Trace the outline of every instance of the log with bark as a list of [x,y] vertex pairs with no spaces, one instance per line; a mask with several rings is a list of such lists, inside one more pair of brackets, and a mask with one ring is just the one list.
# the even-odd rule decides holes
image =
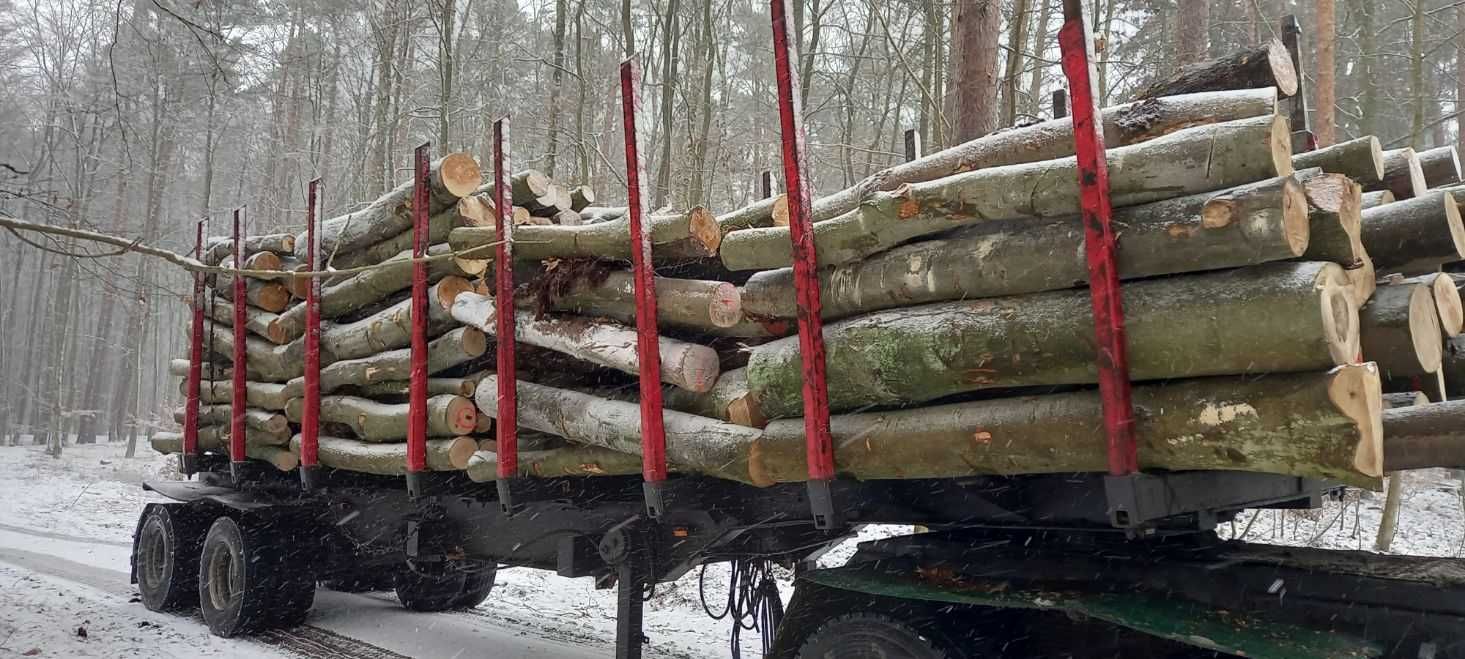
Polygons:
[[1432,273],[1409,279],[1393,276],[1387,279],[1389,284],[1406,283],[1424,285],[1430,287],[1441,329],[1446,337],[1456,337],[1465,327],[1465,305],[1453,278],[1446,273]]
[[[552,350],[609,368],[632,374],[639,374],[636,330],[620,323],[566,315],[545,315],[537,318],[530,312],[520,310],[517,314],[515,339],[519,342]],[[662,382],[697,392],[707,391],[717,379],[719,372],[719,360],[716,351],[706,346],[677,340],[662,336],[659,341]],[[451,308],[452,318],[488,333],[494,333],[496,315],[493,298],[475,293],[461,293]]]
[[[293,254],[295,249],[295,235],[282,233],[246,237],[244,246],[246,253],[270,252],[280,255],[286,255]],[[218,265],[233,254],[233,242],[232,238],[217,237],[209,239],[202,258],[202,262],[208,265]]]
[[571,210],[579,213],[588,207],[592,207],[596,200],[596,195],[593,188],[587,185],[581,185],[572,188],[570,192],[571,198]]
[[[318,436],[318,458],[320,464],[328,467],[363,473],[393,476],[406,474],[406,443],[367,443],[348,438],[328,436]],[[460,436],[446,439],[429,439],[426,443],[426,467],[432,471],[456,471],[466,469],[478,443],[470,437]],[[297,435],[289,441],[291,450],[298,455],[302,439]]]
[[[641,474],[643,460],[638,456],[596,446],[589,446],[572,444],[564,447],[537,451],[522,451],[518,454],[519,476],[539,478],[609,476],[625,476]],[[468,477],[475,482],[492,482],[498,479],[497,455],[491,451],[479,451],[472,456],[466,467]]]
[[[451,377],[427,378],[427,392],[428,396],[448,394],[472,398],[474,394],[481,376],[476,378],[472,377],[456,378]],[[380,382],[347,388],[355,395],[375,399],[405,397],[410,394],[410,380]]]
[[[836,411],[917,403],[980,389],[1097,382],[1090,297],[1085,289],[981,300],[939,303],[874,313],[827,325],[824,330],[830,408]],[[1358,319],[1349,281],[1336,263],[1275,263],[1215,273],[1134,282],[1123,286],[1131,378],[1138,380],[1316,370],[1350,362],[1359,354]],[[770,419],[799,415],[802,410],[802,369],[796,336],[752,347],[747,367],[748,384],[764,415]]]
[[[1075,155],[1071,118],[1061,118],[1032,125],[993,133],[877,172],[852,186],[814,200],[811,211],[813,221],[829,220],[856,209],[867,196],[875,192],[895,190],[903,185],[921,183],[976,170],[1063,158]],[[1277,105],[1275,88],[1189,94],[1151,99],[1105,108],[1103,114],[1105,144],[1111,149],[1139,143],[1195,126],[1275,114]],[[775,211],[783,194],[718,217],[718,223],[725,233],[739,229],[776,226]]]
[[1369,209],[1362,214],[1361,239],[1378,273],[1435,271],[1442,264],[1465,259],[1465,230],[1456,199],[1465,199],[1465,190],[1451,193],[1432,192],[1416,197]]
[[[337,254],[327,260],[329,267],[340,269],[361,267],[384,262],[412,249],[413,232],[409,229],[387,239],[364,248],[345,254]],[[461,200],[451,208],[430,217],[428,240],[429,246],[445,243],[451,230],[460,226],[473,226],[479,219],[473,214],[482,212],[477,208],[481,204],[476,198],[470,197]],[[334,284],[341,280],[331,279],[325,283]],[[490,258],[490,250],[485,250],[484,258]]]
[[[351,323],[332,325],[321,333],[320,346],[335,359],[355,359],[410,345],[412,331],[411,316],[411,297],[381,311]],[[472,283],[461,277],[449,276],[434,284],[428,289],[428,337],[440,335],[457,326],[447,311],[459,293],[472,290]]]
[[1361,208],[1364,210],[1392,203],[1396,200],[1392,192],[1388,190],[1380,190],[1378,191],[1366,192],[1362,195],[1361,202]]
[[[243,270],[268,271],[277,271],[283,273],[284,261],[280,256],[270,252],[255,252],[248,255],[244,260]],[[220,290],[222,295],[232,295],[233,274],[218,273],[206,278],[206,284]],[[235,268],[232,254],[218,264],[223,268]],[[274,277],[250,276],[250,278],[265,280],[275,280],[281,277]]]
[[1411,148],[1402,148],[1384,152],[1384,175],[1381,181],[1374,183],[1364,183],[1365,190],[1372,191],[1388,189],[1393,193],[1396,199],[1405,200],[1424,194],[1428,187],[1417,153]]
[[[636,403],[614,400],[569,390],[550,387],[520,380],[517,384],[520,426],[578,442],[634,455],[641,454],[640,406]],[[765,485],[770,483],[750,470],[749,451],[762,432],[756,429],[666,409],[663,416],[666,433],[666,455],[668,462],[684,470],[746,483]],[[497,417],[497,375],[484,378],[476,396],[481,412]]]
[[[821,300],[825,319],[838,319],[865,312],[939,301],[1005,296],[1069,288],[1088,280],[1083,228],[1077,218],[1038,223],[1018,221],[976,224],[939,239],[911,243],[863,260],[847,263],[821,273]],[[1124,279],[1232,267],[1299,257],[1309,245],[1308,204],[1302,185],[1290,177],[1279,177],[1217,193],[1204,193],[1116,210],[1113,222],[1124,228],[1119,232],[1118,269]],[[794,319],[796,311],[792,268],[755,273],[742,288],[743,309],[750,315]]]
[[1325,172],[1345,175],[1362,185],[1377,184],[1383,180],[1384,172],[1384,162],[1383,151],[1377,138],[1373,136],[1367,136],[1312,151],[1294,155],[1292,161],[1295,169],[1319,168]]
[[1384,468],[1389,472],[1439,467],[1450,468],[1465,468],[1465,400],[1452,401],[1385,410],[1381,416],[1384,435]]
[[1380,285],[1372,298],[1358,313],[1359,333],[1363,359],[1377,363],[1383,378],[1396,379],[1436,372],[1442,364],[1442,332],[1431,286],[1420,283],[1401,283],[1394,285]]
[[[633,275],[629,272],[618,270],[564,268],[569,271],[551,284],[540,284],[544,292],[532,299],[518,300],[519,304],[542,304],[549,310],[566,312],[588,316],[604,316],[629,324],[637,322]],[[702,331],[733,327],[743,320],[741,296],[737,287],[729,282],[656,277],[654,283],[656,295],[658,322],[667,326],[694,331]]]
[[[284,410],[291,397],[286,394],[286,384],[249,381],[246,385],[246,403],[248,407],[272,410]],[[204,404],[232,404],[232,382],[212,380],[200,382],[200,402]],[[186,395],[186,382],[180,382],[180,393]]]
[[[250,408],[246,408],[244,416],[245,427],[275,435],[289,432],[289,423],[286,416],[276,411]],[[227,404],[219,405],[200,405],[198,421],[200,426],[213,426],[228,427],[232,420],[232,407]],[[184,407],[173,410],[174,421],[181,424],[186,416]]]
[[[384,403],[360,397],[332,395],[320,397],[320,422],[338,424],[349,429],[354,437],[366,442],[401,442],[407,439],[409,403]],[[434,437],[449,437],[472,434],[476,423],[477,412],[471,399],[453,395],[439,395],[427,398],[427,434]],[[290,401],[285,411],[291,422],[300,423],[304,400],[296,398]]]
[[[1064,159],[975,171],[872,195],[855,211],[814,225],[819,264],[827,266],[850,262],[923,236],[981,222],[1061,217],[1079,214],[1076,160]],[[1261,117],[1254,119],[1191,128],[1132,146],[1115,149],[1107,155],[1113,204],[1118,207],[1225,189],[1292,173],[1289,133],[1285,117]],[[724,239],[718,255],[729,270],[759,270],[790,266],[792,249],[787,227],[750,229],[732,232]]]
[[[412,215],[413,181],[406,181],[362,209],[326,220],[320,224],[318,233],[320,250],[329,263],[334,255],[349,253],[394,237],[412,228]],[[483,181],[478,163],[470,154],[460,152],[447,155],[430,164],[428,177],[429,199],[428,215],[435,215],[455,205],[459,199],[472,193]],[[304,232],[296,235],[294,256],[304,260],[306,242]]]
[[[403,348],[356,359],[337,361],[320,369],[320,390],[324,395],[349,386],[361,387],[386,382],[410,380],[411,348]],[[430,342],[428,346],[428,373],[437,373],[480,357],[486,352],[487,340],[482,331],[471,327],[459,327]],[[304,382],[302,377],[292,379],[285,386],[290,397],[303,396]]]
[[[1137,386],[1133,391],[1139,463],[1142,469],[1189,470],[1237,470],[1320,478],[1377,489],[1383,470],[1380,391],[1377,372],[1371,364],[1342,366],[1325,373],[1274,374],[1259,378],[1222,377]],[[1107,469],[1107,451],[1100,426],[1101,402],[1095,390],[1051,395],[997,399],[888,412],[840,415],[831,418],[836,467],[841,476],[860,479],[951,478],[983,474],[1102,472]],[[807,479],[802,419],[787,419],[769,423],[752,452],[758,473],[773,481],[790,482]]]
[[1187,65],[1174,74],[1147,87],[1136,96],[1141,99],[1191,93],[1241,89],[1275,87],[1280,96],[1287,97],[1296,94],[1299,88],[1298,73],[1286,48],[1279,40],[1274,38],[1258,48],[1239,51],[1213,60]]
[[[256,444],[246,444],[246,456],[251,459],[263,461],[269,463],[281,471],[290,471],[298,467],[298,455],[283,446]],[[149,437],[150,446],[156,451],[163,454],[182,454],[182,435],[174,432],[158,432]],[[227,446],[219,444],[211,446],[204,446],[205,449],[214,451],[227,450]]]
[[1362,193],[1360,186],[1344,175],[1316,173],[1317,169],[1299,173],[1298,179],[1304,181],[1309,215],[1309,243],[1301,260],[1336,262],[1349,268],[1357,268],[1366,256],[1360,236]]
[[[281,345],[272,344],[264,340],[245,335],[245,344],[248,372],[265,382],[285,382],[304,373],[304,340],[300,339]],[[205,341],[212,341],[213,351],[225,355],[233,355],[234,338],[232,328],[210,321],[204,321]],[[322,364],[329,364],[334,358],[323,348],[320,358]]]
[[[552,258],[590,258],[629,259],[631,247],[629,220],[624,218],[618,220],[575,226],[541,226],[527,225],[515,228],[513,239],[513,257],[522,260],[540,260]],[[650,216],[652,244],[658,246],[688,242],[704,257],[716,254],[722,238],[714,217],[703,208],[697,207],[688,212]],[[456,250],[465,250],[492,244],[498,240],[494,228],[473,226],[455,229],[450,233],[449,244]]]
[[[245,323],[245,329],[255,335],[274,342],[276,337],[270,335],[270,328],[277,318],[277,314],[246,304]],[[235,309],[232,302],[217,298],[204,301],[205,317],[226,325],[233,326]]]
[[1426,186],[1430,189],[1460,184],[1462,180],[1457,148],[1453,146],[1444,146],[1417,153]]
[[697,393],[677,388],[667,387],[663,389],[664,403],[666,408],[750,427],[761,428],[769,422],[762,414],[758,404],[753,398],[748,386],[746,371],[743,367],[722,372],[712,387],[707,392]]

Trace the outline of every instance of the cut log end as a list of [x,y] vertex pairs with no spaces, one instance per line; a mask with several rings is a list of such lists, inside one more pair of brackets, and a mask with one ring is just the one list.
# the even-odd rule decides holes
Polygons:
[[720,282],[709,297],[708,317],[713,326],[723,328],[735,326],[743,320],[741,294],[737,286],[727,282]]
[[1293,255],[1300,256],[1306,251],[1310,238],[1309,209],[1304,186],[1294,179],[1289,179],[1283,184],[1282,213],[1283,234]]
[[453,303],[460,293],[474,291],[474,284],[466,278],[454,276],[448,276],[436,284],[437,294],[437,303],[446,311],[450,311]]
[[1440,368],[1443,359],[1442,338],[1442,330],[1431,287],[1423,286],[1412,286],[1409,302],[1408,317],[1409,330],[1414,353],[1421,371],[1434,374]]
[[469,461],[478,448],[478,443],[473,437],[459,436],[449,440],[446,450],[450,465],[455,469],[460,470],[466,469]]
[[[1385,158],[1382,146],[1376,136],[1368,136],[1369,143],[1369,149],[1371,156],[1373,165],[1373,169],[1376,173],[1373,180],[1379,180],[1383,178],[1385,170],[1384,162]],[[1392,201],[1392,194],[1390,198]]]
[[707,254],[712,255],[717,253],[722,239],[721,229],[716,220],[716,216],[704,207],[698,206],[689,210],[688,225],[688,230],[692,238],[706,249]]
[[481,356],[486,352],[487,344],[487,338],[485,334],[482,330],[472,327],[463,327],[464,332],[461,343],[464,353],[469,356],[475,358]]
[[662,368],[663,381],[693,392],[702,393],[710,390],[720,374],[720,361],[716,351],[709,347],[688,343],[687,349],[678,351],[674,359],[663,361]]
[[292,298],[289,288],[277,282],[268,282],[259,288],[256,304],[260,308],[273,313],[283,312],[288,306]]
[[[1277,115],[1272,118],[1272,127],[1270,133],[1270,150],[1276,175],[1281,176],[1291,175],[1294,171],[1292,163],[1292,151],[1290,122],[1286,116]],[[1287,65],[1291,69],[1290,58]]]
[[1354,302],[1351,282],[1344,277],[1341,285],[1335,284],[1324,285],[1321,294],[1322,323],[1324,327],[1324,336],[1328,343],[1330,355],[1336,364],[1347,364],[1355,361],[1360,351],[1360,338],[1358,321],[1358,305]]
[[1388,393],[1382,395],[1382,405],[1383,409],[1396,409],[1400,408],[1420,406],[1429,404],[1428,398],[1423,392],[1415,391],[1408,392]]
[[1462,303],[1461,295],[1456,287],[1452,278],[1447,275],[1441,274],[1434,276],[1431,287],[1436,309],[1440,322],[1441,328],[1445,335],[1452,337],[1459,335],[1465,327],[1465,307]]
[[441,180],[445,189],[454,196],[461,198],[471,195],[482,183],[482,175],[478,162],[471,154],[464,152],[458,152],[447,155],[442,159],[439,170]]
[[459,435],[466,435],[474,432],[478,423],[478,412],[473,402],[469,399],[461,397],[453,397],[452,401],[447,404],[446,413],[446,419],[452,432]]
[[1445,208],[1445,216],[1451,239],[1455,249],[1455,253],[1459,257],[1455,260],[1465,260],[1465,223],[1462,223],[1462,216],[1455,198],[1453,194],[1441,194]]
[[480,276],[486,271],[489,263],[489,259],[454,257],[454,262],[457,268],[464,273],[473,276]]
[[775,197],[771,214],[773,226],[789,226],[789,212],[786,194],[780,194]]
[[1329,391],[1330,398],[1340,411],[1354,421],[1358,430],[1359,441],[1354,454],[1354,466],[1362,474],[1373,477],[1382,477],[1383,470],[1382,390],[1377,366],[1371,363],[1338,367],[1333,371]]
[[1296,94],[1298,90],[1298,75],[1296,69],[1286,48],[1280,40],[1274,39],[1269,43],[1267,53],[1268,63],[1277,86],[1279,97],[1290,97]]

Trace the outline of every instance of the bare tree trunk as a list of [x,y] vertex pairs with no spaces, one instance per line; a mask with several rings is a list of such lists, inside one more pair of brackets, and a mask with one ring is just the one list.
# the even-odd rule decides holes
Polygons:
[[710,0],[703,3],[702,23],[698,39],[698,51],[702,68],[702,84],[697,109],[697,119],[700,123],[697,136],[692,145],[691,179],[686,206],[707,205],[709,201],[705,185],[709,136],[713,111],[712,102],[713,75],[716,67],[717,49],[713,19],[712,4]]
[[555,0],[555,27],[553,33],[553,57],[551,69],[551,82],[548,106],[548,144],[545,157],[545,173],[552,178],[555,176],[556,164],[558,154],[560,110],[565,54],[565,40],[568,8],[568,0]]
[[624,49],[623,53],[626,58],[636,54],[635,35],[632,11],[632,0],[622,0],[621,5],[621,21],[622,37]]
[[1388,482],[1386,491],[1384,507],[1381,516],[1380,525],[1375,539],[1374,550],[1381,552],[1388,552],[1396,532],[1402,493],[1403,472],[1393,472],[1388,474]]
[[954,67],[952,77],[955,108],[958,108],[954,138],[956,142],[964,142],[989,133],[996,128],[995,96],[992,92],[996,85],[996,72],[998,57],[998,40],[1001,22],[1001,5],[995,0],[959,0],[955,6],[956,22],[953,38],[952,58]]
[[1364,135],[1380,135],[1378,119],[1380,111],[1377,73],[1378,49],[1374,21],[1375,3],[1370,0],[1355,0],[1353,11],[1358,14],[1360,20],[1359,33],[1359,45],[1361,53],[1360,90],[1360,128]]
[[1011,126],[1015,123],[1017,111],[1017,95],[1019,78],[1023,70],[1029,13],[1029,0],[1013,0],[1013,14],[1009,23],[1008,49],[1007,53],[1005,71],[1002,83],[1002,96],[1003,100],[1001,126]]
[[[1458,6],[1456,10],[1456,27],[1457,31],[1455,39],[1457,56],[1456,69],[1455,112],[1465,111],[1465,6]],[[1457,151],[1465,153],[1465,130],[1457,130]],[[1458,118],[1456,123],[1465,126]]]
[[365,179],[367,187],[365,196],[374,197],[387,191],[390,163],[389,147],[391,130],[388,125],[390,119],[393,84],[393,66],[396,60],[396,49],[400,18],[397,8],[398,0],[384,0],[380,16],[373,30],[376,38],[375,67],[376,72],[375,85],[376,97],[373,103],[373,112],[370,156],[367,162]]
[[665,35],[663,39],[660,111],[661,124],[659,137],[661,148],[656,177],[656,188],[653,195],[655,207],[665,206],[669,197],[675,124],[673,115],[676,84],[678,72],[680,40],[679,33],[679,0],[669,0],[665,16]]
[[1424,51],[1424,17],[1426,13],[1425,3],[1421,0],[1416,0],[1412,17],[1410,85],[1410,91],[1412,102],[1412,118],[1410,134],[1410,146],[1417,150],[1423,150],[1421,141],[1425,127]]
[[1209,0],[1178,0],[1175,35],[1175,63],[1177,68],[1203,61],[1208,59],[1209,15]]
[[1334,145],[1336,138],[1334,113],[1335,97],[1335,58],[1336,24],[1334,13],[1334,0],[1316,0],[1316,57],[1315,88],[1316,114],[1313,128],[1319,147]]

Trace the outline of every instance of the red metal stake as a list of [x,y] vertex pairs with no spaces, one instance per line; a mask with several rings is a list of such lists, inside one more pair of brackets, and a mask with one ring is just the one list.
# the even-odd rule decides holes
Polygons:
[[1081,214],[1085,232],[1085,252],[1088,268],[1097,347],[1097,366],[1107,444],[1109,473],[1114,476],[1125,476],[1138,472],[1137,450],[1133,430],[1133,414],[1127,357],[1125,324],[1115,254],[1115,237],[1111,224],[1111,208],[1105,147],[1092,58],[1093,46],[1092,36],[1085,25],[1081,0],[1064,0],[1065,21],[1059,33],[1063,69],[1069,84],[1081,198]]
[[414,153],[413,224],[413,258],[411,313],[411,355],[407,460],[407,483],[410,497],[422,495],[421,472],[426,470],[427,406],[427,263],[421,260],[426,256],[428,237],[428,211],[430,196],[428,187],[430,142],[426,142],[416,148]]
[[791,63],[797,61],[796,33],[788,19],[787,0],[771,0],[771,8],[785,178],[796,290],[798,331],[803,373],[803,395],[810,501],[817,528],[831,528],[836,525],[830,483],[835,473],[829,414],[825,351],[822,335],[821,305],[811,208],[811,192],[806,184],[808,180],[799,81]]
[[[300,472],[302,488],[307,491],[314,489],[318,470],[319,414],[320,396],[320,322],[319,303],[321,282],[319,278],[312,277],[307,281],[304,385],[300,455]],[[317,236],[317,212],[320,182],[319,177],[309,182],[306,236],[306,269],[314,272],[320,261]]]
[[495,310],[497,409],[496,429],[497,487],[501,507],[506,515],[514,511],[512,491],[518,472],[516,355],[515,351],[516,313],[513,303],[512,241],[513,231],[511,200],[511,174],[509,163],[510,118],[506,116],[493,123],[493,136],[495,228],[499,242],[495,256]]
[[[184,475],[191,475],[197,472],[199,403],[201,380],[201,366],[203,355],[203,332],[205,293],[205,278],[203,272],[194,272],[194,281],[190,341],[190,358],[187,385],[181,459],[179,464]],[[201,259],[205,220],[200,220],[197,225],[194,259]]]
[[[236,273],[233,278],[233,341],[230,443],[231,475],[236,485],[243,481],[246,458],[246,445],[245,424],[247,359],[245,325],[246,321],[246,287],[243,275]],[[244,246],[245,238],[241,229],[243,208],[236,208],[233,215],[233,266],[237,271],[242,269],[247,251]]]
[[640,110],[640,69],[638,60],[634,55],[621,63],[620,74],[628,198],[628,210],[632,248],[631,252],[636,306],[637,352],[639,367],[641,435],[642,440],[644,492],[648,516],[653,519],[660,518],[663,510],[662,489],[667,476],[666,449],[662,394],[660,379],[659,338],[650,229],[649,222],[643,223],[645,215],[645,171],[638,140],[637,123]]

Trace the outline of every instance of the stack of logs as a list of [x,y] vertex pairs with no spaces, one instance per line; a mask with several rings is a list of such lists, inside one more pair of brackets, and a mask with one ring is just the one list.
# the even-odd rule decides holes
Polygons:
[[[1455,280],[1440,267],[1465,261],[1464,189],[1454,149],[1384,151],[1372,136],[1297,155],[1278,100],[1297,91],[1290,60],[1274,46],[1196,67],[1150,89],[1143,100],[1103,110],[1141,467],[1152,470],[1220,469],[1296,475],[1376,488],[1386,470],[1465,464],[1451,432],[1464,411],[1447,405],[1384,411],[1383,393],[1424,390],[1439,401],[1441,382],[1465,387],[1465,337],[1465,317]],[[834,443],[840,476],[867,479],[1104,471],[1106,464],[1071,123],[1063,119],[1003,131],[890,168],[813,203]],[[674,470],[762,485],[806,479],[801,368],[786,200],[778,195],[718,216],[704,208],[654,211],[651,217],[668,461]],[[512,177],[521,471],[531,477],[631,475],[641,471],[635,314],[626,208],[592,206],[595,195],[528,170]],[[410,328],[410,183],[359,210],[325,222],[323,249],[334,269],[380,266],[326,282],[323,299],[320,462],[328,467],[388,475],[404,473]],[[497,414],[493,351],[493,192],[470,155],[453,153],[432,167],[431,263],[428,464],[433,470],[464,470],[476,482],[497,478],[491,417]],[[295,465],[302,390],[303,283],[289,277],[302,263],[303,235],[250,238],[245,268],[281,271],[278,279],[248,279],[248,454],[287,470]],[[226,439],[233,309],[217,295],[208,306],[202,446],[219,451]],[[212,244],[209,261],[227,264],[228,241]],[[156,449],[177,452],[177,436],[159,436]]]

